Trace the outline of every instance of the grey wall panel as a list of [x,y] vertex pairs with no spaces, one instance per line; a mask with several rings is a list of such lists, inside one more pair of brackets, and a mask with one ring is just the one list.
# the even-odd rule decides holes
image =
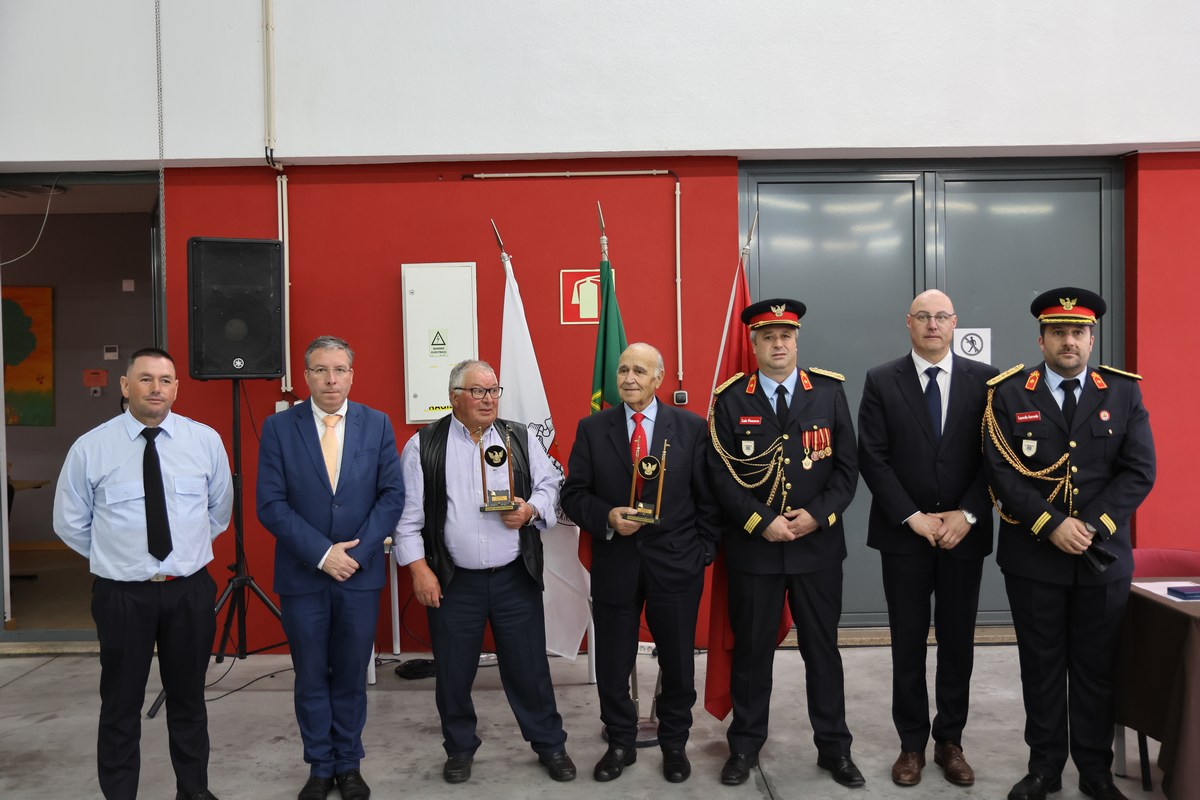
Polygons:
[[[955,303],[959,328],[988,328],[991,333],[991,363],[1000,368],[1038,361],[1037,327],[1027,308],[1038,292],[1056,285],[1077,285],[1102,292],[1110,304],[1107,322],[1101,324],[1093,362],[1121,364],[1123,313],[1121,247],[1121,170],[1118,162],[1105,160],[1067,161],[1012,160],[921,163],[758,164],[742,168],[743,235],[756,211],[760,214],[758,239],[750,271],[752,297],[794,296],[810,308],[800,332],[800,362],[845,373],[847,397],[856,416],[866,370],[910,349],[904,318],[913,295],[930,287],[945,290]],[[877,554],[864,545],[870,494],[861,480],[857,496],[845,516],[849,555],[845,565],[844,625],[885,625],[887,618]],[[1010,618],[1002,578],[992,556],[985,567],[980,606],[980,622],[1007,622]]]
[[[851,412],[856,418],[865,372],[869,367],[900,355],[910,346],[904,323],[924,245],[923,177],[919,173],[901,176],[861,176],[848,180],[843,176],[819,176],[786,182],[759,181],[756,191],[760,238],[751,278],[754,298],[791,297],[804,301],[808,309],[799,334],[799,366],[815,366],[843,373]],[[865,545],[870,496],[861,478],[855,499],[844,515],[849,556],[844,566],[846,579],[845,616],[857,624],[887,624],[878,555]]]

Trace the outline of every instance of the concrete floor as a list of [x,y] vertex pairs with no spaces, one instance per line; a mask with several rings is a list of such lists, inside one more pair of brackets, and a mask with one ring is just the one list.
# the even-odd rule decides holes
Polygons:
[[[844,648],[849,726],[855,737],[853,756],[868,779],[865,789],[843,789],[816,767],[805,703],[803,663],[795,649],[777,652],[771,735],[751,781],[740,787],[723,787],[717,778],[727,753],[723,724],[698,708],[689,749],[694,775],[679,786],[663,781],[658,749],[646,749],[618,781],[602,785],[591,780],[591,769],[606,747],[600,737],[595,687],[587,683],[586,656],[574,663],[551,659],[558,700],[568,731],[568,748],[581,776],[572,784],[554,784],[521,738],[503,696],[496,668],[481,668],[474,693],[483,741],[470,783],[450,787],[441,778],[443,755],[431,680],[407,681],[395,677],[392,664],[380,665],[377,684],[370,688],[363,771],[377,798],[535,798],[811,798],[853,798],[1002,797],[1024,773],[1027,754],[1022,739],[1023,720],[1015,646],[978,646],[971,716],[964,742],[965,753],[978,774],[974,788],[960,789],[945,782],[931,757],[921,785],[906,789],[891,784],[890,767],[898,752],[890,717],[890,660],[887,648]],[[0,658],[0,797],[59,799],[99,797],[94,765],[99,667],[95,655],[11,655]],[[292,679],[288,657],[264,655],[210,666],[211,790],[222,799],[282,800],[295,797],[307,775],[292,709]],[[164,716],[143,721],[142,798],[173,798],[175,784],[168,758]],[[1155,792],[1146,794],[1134,779],[1116,779],[1132,800],[1161,797],[1161,774],[1154,768]],[[1058,800],[1079,799],[1075,769],[1068,763]],[[649,697],[655,667],[652,656],[639,658],[643,696]],[[1137,769],[1136,739],[1130,734],[1128,746],[1130,771]],[[704,655],[697,656],[697,685],[702,685]],[[152,674],[147,703],[158,690],[157,676]]]

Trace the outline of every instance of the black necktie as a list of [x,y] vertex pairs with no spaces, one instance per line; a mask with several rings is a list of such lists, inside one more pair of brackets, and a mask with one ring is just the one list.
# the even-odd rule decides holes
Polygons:
[[162,473],[155,439],[162,431],[158,428],[144,428],[141,434],[146,440],[143,459],[143,474],[148,552],[160,561],[165,560],[173,548],[167,510]]
[[940,443],[942,432],[942,404],[940,388],[937,378],[941,370],[939,366],[932,366],[924,371],[928,378],[925,390],[925,399],[928,412],[931,420],[935,443]]
[[1077,406],[1077,400],[1075,395],[1075,391],[1079,386],[1081,382],[1077,379],[1069,379],[1062,382],[1061,386],[1065,394],[1062,409],[1069,431],[1073,426],[1073,422]]
[[782,385],[778,385],[776,391],[775,411],[781,428],[786,427],[788,407],[786,398],[787,394],[787,389]]

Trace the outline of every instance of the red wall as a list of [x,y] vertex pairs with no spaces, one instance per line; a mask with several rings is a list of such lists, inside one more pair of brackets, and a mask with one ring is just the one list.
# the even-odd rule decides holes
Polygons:
[[[498,366],[504,277],[489,218],[498,224],[519,281],[563,454],[569,453],[577,420],[588,412],[596,327],[559,324],[559,269],[595,268],[599,259],[596,201],[602,202],[622,314],[629,341],[646,340],[662,349],[667,368],[663,397],[677,388],[674,240],[674,180],[671,176],[465,180],[464,173],[670,169],[681,179],[681,234],[685,387],[692,412],[705,413],[738,248],[736,159],[674,158],[289,168],[292,368],[298,397],[307,397],[301,369],[303,349],[314,336],[327,333],[344,337],[356,351],[353,399],[390,413],[401,443],[416,430],[404,424],[403,341],[400,264],[409,262],[476,261],[480,357]],[[187,352],[186,240],[193,236],[276,238],[276,173],[264,168],[175,169],[167,172],[167,284],[168,346],[182,364]],[[242,411],[246,550],[252,576],[271,596],[273,540],[258,522],[254,510],[258,427],[281,397],[279,381],[248,381],[243,384],[250,402]],[[232,427],[229,382],[196,382],[183,378],[177,410],[212,425],[228,437]],[[252,650],[284,639],[278,624],[254,601],[250,603],[248,648]],[[233,561],[233,531],[218,538],[213,573],[224,586],[223,565]],[[425,616],[415,604],[404,615],[404,624],[423,636]],[[389,614],[381,614],[380,643],[390,650]],[[406,635],[402,647],[412,650],[421,646]],[[402,605],[409,594],[402,569]]]
[[1190,500],[1195,496],[1194,458],[1200,447],[1195,406],[1200,393],[1200,380],[1195,367],[1196,347],[1200,342],[1193,319],[1175,309],[1200,295],[1200,153],[1136,154],[1126,161],[1126,225],[1127,365],[1145,377],[1142,387],[1155,436],[1158,470],[1155,488],[1138,513],[1135,540],[1138,546],[1200,548],[1200,540],[1189,519]]

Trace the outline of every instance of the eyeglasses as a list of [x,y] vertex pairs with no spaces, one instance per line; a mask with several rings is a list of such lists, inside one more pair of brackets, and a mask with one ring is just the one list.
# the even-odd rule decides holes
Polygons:
[[919,312],[915,314],[907,315],[922,325],[928,324],[931,319],[939,326],[947,324],[956,314],[939,313],[932,315],[926,312]]
[[460,386],[453,389],[468,392],[473,399],[480,400],[486,395],[494,399],[499,399],[503,392],[503,387],[498,386],[489,388],[471,387],[469,388]]
[[350,374],[353,370],[349,368],[338,367],[331,369],[324,367],[318,367],[316,368],[306,368],[306,371],[314,375],[320,379],[324,379],[331,374],[337,378],[342,378]]

